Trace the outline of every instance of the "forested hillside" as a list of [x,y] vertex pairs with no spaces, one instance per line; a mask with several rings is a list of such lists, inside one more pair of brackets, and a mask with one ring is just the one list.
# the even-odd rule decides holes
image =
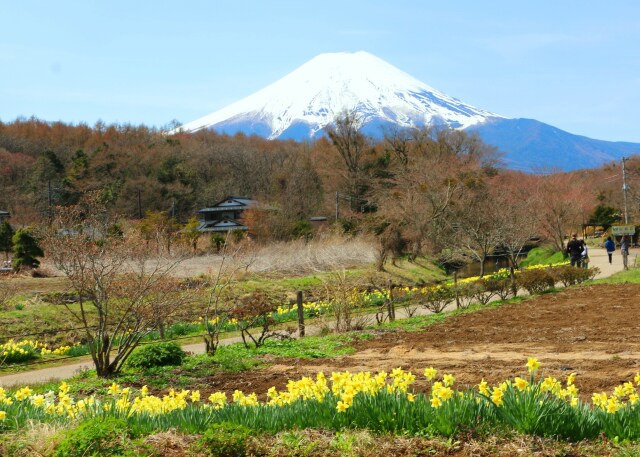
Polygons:
[[[13,225],[44,224],[54,207],[76,204],[87,191],[99,191],[115,212],[129,219],[142,218],[147,211],[166,211],[183,224],[199,210],[231,194],[255,198],[268,211],[252,216],[255,229],[272,238],[290,238],[298,235],[297,227],[311,216],[335,217],[336,202],[345,230],[369,230],[380,236],[383,251],[419,253],[429,248],[439,252],[449,244],[464,244],[477,253],[485,245],[495,246],[495,237],[503,237],[498,244],[518,246],[527,237],[542,236],[560,243],[562,235],[586,221],[598,205],[622,209],[621,168],[615,164],[600,169],[533,175],[504,170],[494,149],[475,137],[456,130],[388,131],[382,141],[374,143],[358,130],[357,121],[345,114],[328,133],[328,137],[307,143],[272,140],[237,135],[232,137],[209,131],[171,135],[142,126],[97,124],[93,126],[50,123],[34,119],[0,123],[0,209],[11,211]],[[630,182],[629,214],[634,217],[639,207],[634,185],[638,164],[633,160],[627,162]],[[505,233],[519,237],[507,240]]]

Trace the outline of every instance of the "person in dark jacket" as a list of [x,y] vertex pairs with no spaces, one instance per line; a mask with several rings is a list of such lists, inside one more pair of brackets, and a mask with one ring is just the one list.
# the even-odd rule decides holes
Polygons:
[[569,256],[571,266],[581,267],[581,261],[584,249],[584,240],[577,240],[577,233],[573,233],[571,239],[567,244],[567,252]]
[[611,236],[610,235],[604,243],[604,247],[606,250],[608,255],[609,263],[612,264],[612,255],[615,250],[615,242],[613,241]]
[[622,255],[624,271],[629,269],[628,264],[628,260],[629,250],[631,242],[630,236],[626,234],[622,236],[620,243],[620,251]]

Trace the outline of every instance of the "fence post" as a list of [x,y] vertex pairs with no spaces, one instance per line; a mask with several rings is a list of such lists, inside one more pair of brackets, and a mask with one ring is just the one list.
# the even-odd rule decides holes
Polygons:
[[455,295],[456,309],[460,309],[460,303],[458,285],[458,280],[457,275],[458,277],[458,270],[454,271],[454,289]]
[[302,291],[298,290],[296,296],[297,305],[298,319],[299,337],[301,338],[305,336],[304,312],[303,303],[303,295]]
[[510,268],[510,274],[512,293],[515,298],[517,295],[517,287],[515,279],[514,268],[512,265]]
[[392,281],[390,278],[388,281],[389,296],[387,300],[387,304],[389,320],[391,322],[395,321],[395,307],[393,299],[393,286]]

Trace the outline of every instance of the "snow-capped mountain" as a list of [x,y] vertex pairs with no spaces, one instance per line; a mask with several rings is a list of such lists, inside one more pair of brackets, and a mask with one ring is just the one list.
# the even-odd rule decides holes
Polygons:
[[329,53],[319,55],[279,80],[259,91],[218,111],[183,125],[170,133],[193,132],[208,128],[231,135],[240,132],[272,139],[306,140],[323,136],[324,128],[345,112],[355,113],[362,123],[361,130],[372,137],[382,138],[384,127],[409,128],[435,124],[477,132],[483,140],[505,153],[505,163],[508,167],[529,171],[556,169],[566,170],[595,167],[631,154],[640,154],[640,144],[602,141],[572,134],[533,119],[511,119],[468,105],[433,88],[371,54],[362,51],[354,53]]
[[362,51],[354,53],[331,53],[319,55],[276,82],[249,96],[218,111],[183,125],[180,129],[190,132],[210,127],[229,134],[238,131],[256,133],[271,139],[294,137],[299,140],[304,132],[310,137],[314,137],[327,125],[333,122],[336,116],[346,111],[356,111],[364,125],[389,123],[404,127],[424,126],[435,122],[457,128],[465,128],[500,116],[464,103],[433,88],[371,54]]

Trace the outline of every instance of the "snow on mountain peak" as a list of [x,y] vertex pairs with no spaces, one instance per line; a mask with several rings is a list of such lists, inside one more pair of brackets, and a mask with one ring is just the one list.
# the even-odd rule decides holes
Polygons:
[[342,113],[355,111],[364,122],[390,123],[405,127],[421,126],[436,122],[459,128],[465,128],[501,116],[470,106],[431,87],[370,53],[360,51],[353,53],[344,52],[320,54],[284,77],[261,90],[218,111],[183,125],[178,129],[184,131],[195,131],[206,128],[217,128],[232,124],[261,125],[265,126],[264,136],[278,139],[289,127],[301,123],[307,126],[306,132],[312,137]]

